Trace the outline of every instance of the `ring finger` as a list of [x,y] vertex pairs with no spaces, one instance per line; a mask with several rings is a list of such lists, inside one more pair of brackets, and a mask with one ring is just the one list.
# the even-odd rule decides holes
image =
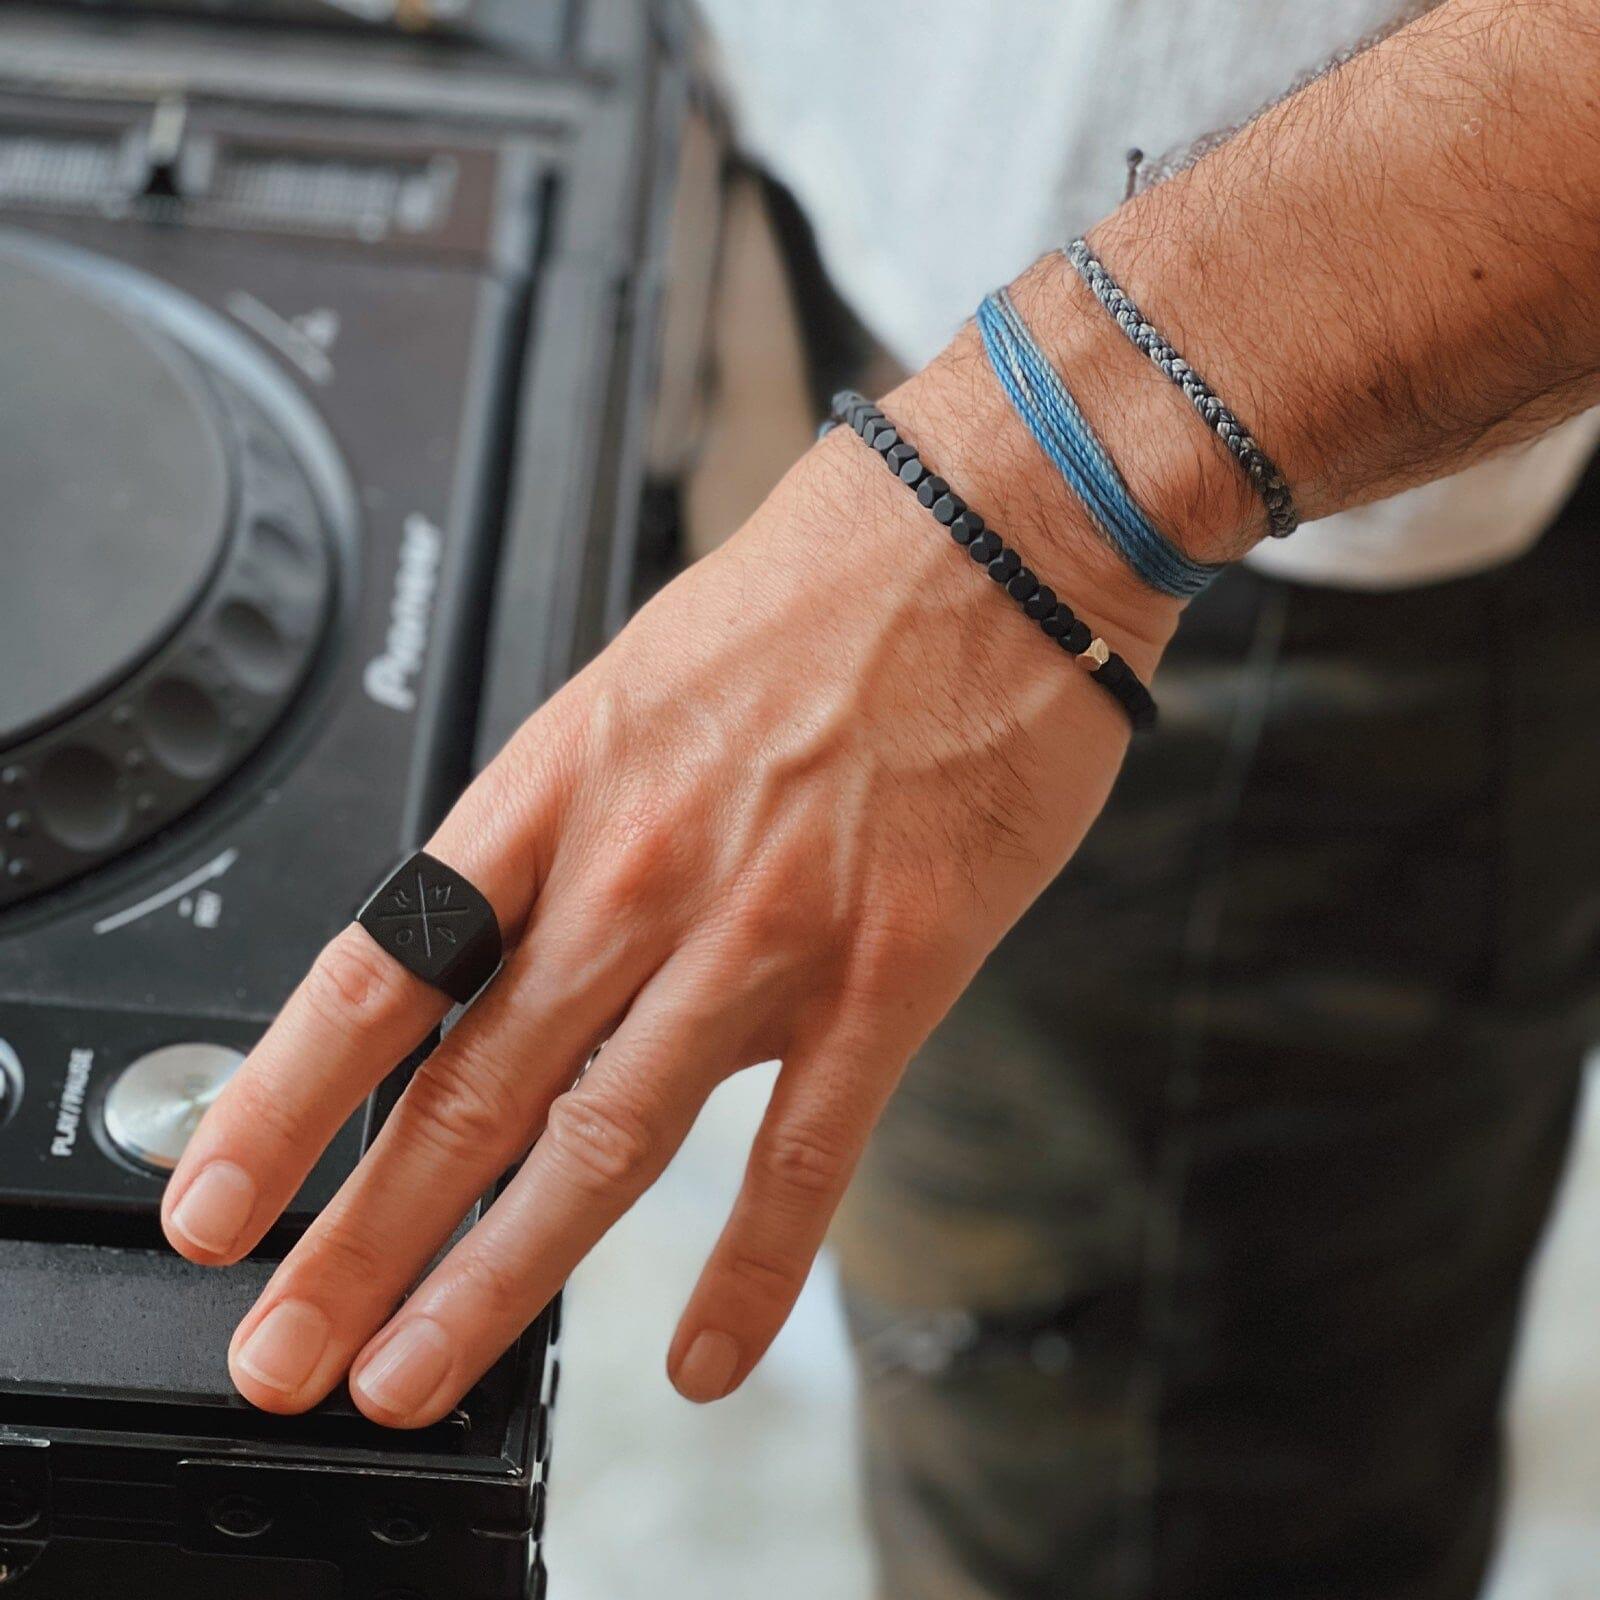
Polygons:
[[[380,949],[364,929],[351,923],[330,942],[198,1127],[166,1187],[161,1217],[168,1240],[179,1253],[204,1265],[222,1265],[236,1260],[256,1244],[286,1206],[334,1134],[376,1084],[422,1041],[443,1017],[451,1002]],[[526,918],[541,872],[520,839],[543,836],[529,810],[553,808],[553,786],[541,801],[519,803],[503,756],[465,794],[430,842],[428,850],[479,885],[502,928],[512,935]]]
[[389,1426],[422,1427],[439,1419],[536,1317],[591,1248],[659,1175],[681,1143],[715,1084],[737,1067],[750,1020],[696,1002],[705,986],[682,951],[648,983],[584,1077],[550,1104],[543,1135],[506,1191],[358,1357],[352,1371],[351,1394],[366,1415]]

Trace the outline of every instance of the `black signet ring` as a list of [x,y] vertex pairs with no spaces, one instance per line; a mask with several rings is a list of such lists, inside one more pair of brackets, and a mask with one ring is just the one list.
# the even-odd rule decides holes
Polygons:
[[360,909],[356,920],[379,945],[411,973],[460,1004],[469,1002],[498,969],[503,953],[502,937],[494,910],[482,893],[461,874],[420,849],[397,868]]

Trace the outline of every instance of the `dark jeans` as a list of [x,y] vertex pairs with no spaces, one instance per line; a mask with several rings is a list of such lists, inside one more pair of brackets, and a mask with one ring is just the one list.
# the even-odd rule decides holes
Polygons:
[[1335,593],[1231,572],[1194,605],[1157,680],[1164,730],[1135,746],[1111,804],[1077,858],[1006,941],[915,1065],[881,1129],[837,1231],[863,1373],[867,1462],[886,1595],[908,1600],[1468,1600],[1477,1593],[1494,1536],[1500,1482],[1500,1406],[1525,1275],[1562,1167],[1600,980],[1600,474],[1593,474],[1534,553],[1494,573],[1394,594]]

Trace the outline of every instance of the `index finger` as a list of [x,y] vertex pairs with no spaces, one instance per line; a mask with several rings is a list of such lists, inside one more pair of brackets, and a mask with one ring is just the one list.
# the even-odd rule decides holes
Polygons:
[[[437,1026],[453,1003],[444,993],[419,979],[383,950],[363,928],[352,922],[329,942],[200,1124],[169,1181],[162,1205],[162,1226],[174,1250],[200,1264],[223,1265],[238,1259],[258,1242],[292,1198],[331,1139],[374,1087]],[[537,852],[546,819],[519,792],[503,757],[468,788],[427,846],[429,852],[477,885],[488,900],[504,933],[514,934],[526,920],[540,873]]]

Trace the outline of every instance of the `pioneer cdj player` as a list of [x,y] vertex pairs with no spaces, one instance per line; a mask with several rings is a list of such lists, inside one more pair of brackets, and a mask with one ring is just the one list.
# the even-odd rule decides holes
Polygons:
[[8,6],[0,15],[0,1593],[26,1599],[491,1600],[543,1591],[539,1546],[555,1367],[548,1314],[445,1422],[420,1434],[382,1431],[337,1398],[303,1419],[255,1413],[227,1382],[226,1341],[285,1248],[351,1169],[404,1083],[407,1062],[342,1130],[261,1252],[225,1273],[195,1269],[164,1248],[155,1219],[164,1181],[194,1124],[315,954],[517,724],[628,614],[644,528],[659,525],[676,445],[659,394],[694,389],[706,243],[714,233],[717,151],[677,15],[630,0],[439,6],[436,32],[422,4],[211,3]]

